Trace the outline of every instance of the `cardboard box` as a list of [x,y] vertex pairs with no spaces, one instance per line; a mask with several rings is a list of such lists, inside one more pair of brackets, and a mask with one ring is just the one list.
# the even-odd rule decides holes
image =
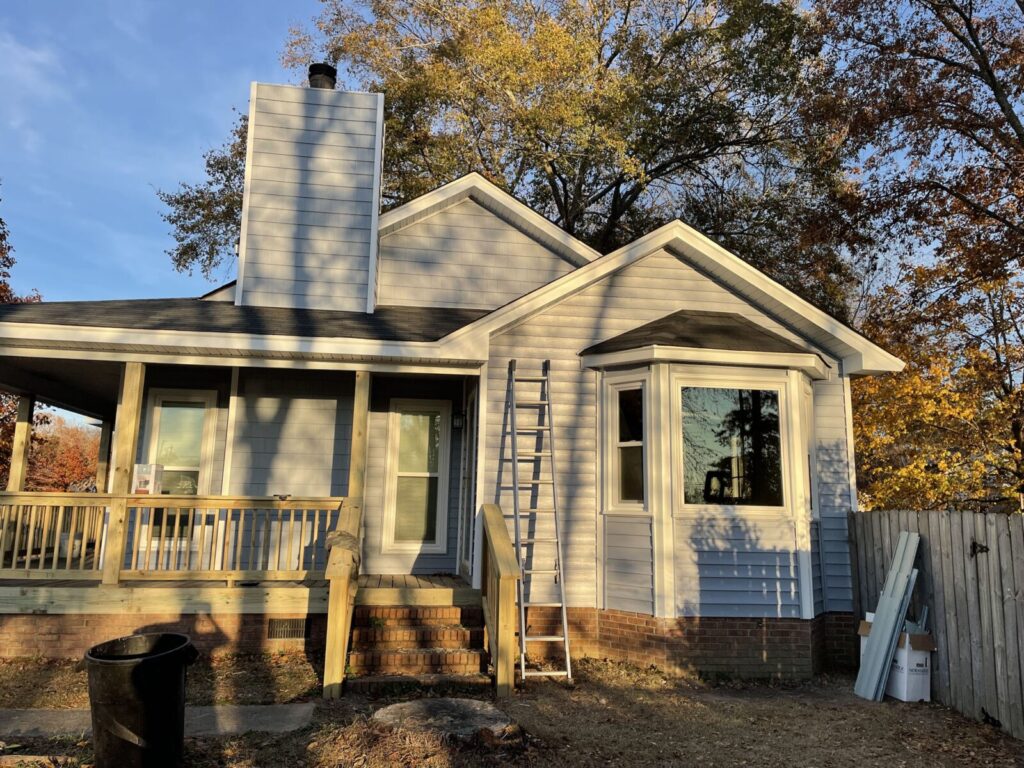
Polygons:
[[[930,634],[910,634],[903,632],[900,636],[891,666],[886,688],[885,694],[902,701],[909,702],[930,701],[931,654],[936,647]],[[866,613],[866,620],[860,622],[858,632],[860,639],[862,659],[867,638],[870,633],[874,614]]]
[[163,466],[158,464],[136,464],[134,468],[132,488],[132,494],[160,494],[162,491],[162,478]]

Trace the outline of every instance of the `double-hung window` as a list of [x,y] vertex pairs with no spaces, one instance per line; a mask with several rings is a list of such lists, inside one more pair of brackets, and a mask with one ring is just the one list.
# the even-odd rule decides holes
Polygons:
[[605,417],[607,441],[606,482],[605,489],[607,509],[611,511],[640,511],[645,509],[646,499],[646,469],[647,461],[645,437],[646,433],[647,394],[646,381],[634,379],[630,380],[610,380],[606,393]]

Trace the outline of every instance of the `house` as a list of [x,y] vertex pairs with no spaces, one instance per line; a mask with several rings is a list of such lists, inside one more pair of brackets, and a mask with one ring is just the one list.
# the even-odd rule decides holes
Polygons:
[[[901,361],[678,220],[602,256],[474,173],[382,214],[383,95],[334,91],[333,80],[324,88],[253,84],[237,280],[198,298],[41,303],[0,307],[0,386],[22,396],[10,488],[0,498],[0,654],[76,655],[100,639],[143,629],[186,629],[208,650],[302,647],[328,653],[327,685],[335,692],[346,667],[357,673],[485,671],[482,623],[499,683],[507,687],[516,656],[516,582],[523,578],[527,635],[558,635],[565,604],[572,656],[591,654],[717,674],[798,678],[846,658],[855,636],[846,516],[856,508],[850,379],[901,369]],[[104,424],[98,495],[24,493],[25,446],[36,399],[86,414]],[[558,652],[558,644],[531,642],[530,653]]]

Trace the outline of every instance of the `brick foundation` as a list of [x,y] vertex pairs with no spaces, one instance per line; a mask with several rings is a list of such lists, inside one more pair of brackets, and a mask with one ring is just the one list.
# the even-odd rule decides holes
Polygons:
[[[653,665],[670,672],[698,674],[707,677],[805,679],[820,671],[850,668],[851,653],[856,647],[855,623],[851,614],[825,614],[812,620],[706,617],[657,618],[648,615],[614,610],[576,609],[568,610],[573,656],[587,656],[625,661],[644,666]],[[527,611],[528,634],[556,634],[560,626],[556,609],[536,608]],[[557,655],[558,645],[537,643],[528,649],[533,656]]]
[[[654,665],[671,672],[717,677],[800,679],[821,671],[855,669],[857,661],[856,621],[851,613],[827,613],[810,620],[784,619],[691,617],[664,619],[624,611],[569,608],[571,646],[575,657],[586,656],[626,661],[643,666]],[[167,631],[188,633],[201,651],[208,654],[291,650],[317,654],[323,653],[327,618],[321,614],[310,615],[308,639],[269,640],[267,636],[270,618],[302,618],[301,614],[138,615],[0,614],[0,657],[38,656],[54,658],[80,658],[90,646],[108,639],[137,632]],[[527,619],[530,634],[557,634],[561,628],[556,608],[530,608]],[[558,647],[556,643],[531,644],[530,655],[544,656]]]
[[190,615],[168,614],[2,614],[0,618],[0,657],[18,657],[81,658],[88,648],[103,641],[138,632],[181,632],[189,635],[199,650],[206,654],[292,650],[319,654],[323,652],[326,635],[326,615],[320,614],[309,615],[309,637],[302,639],[268,639],[268,625],[271,618],[306,618],[303,614],[266,615],[262,614],[200,614]]

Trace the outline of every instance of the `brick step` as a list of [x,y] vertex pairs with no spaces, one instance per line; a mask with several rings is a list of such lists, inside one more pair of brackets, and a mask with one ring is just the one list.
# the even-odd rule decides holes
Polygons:
[[460,606],[382,606],[356,605],[353,616],[353,627],[379,628],[390,627],[409,627],[432,626],[448,627],[458,625],[475,629],[483,626],[482,609],[478,607]]
[[431,673],[460,675],[479,674],[485,669],[486,654],[481,650],[453,649],[403,649],[399,650],[357,650],[349,652],[348,667],[354,675],[415,675]]
[[416,626],[353,627],[350,646],[354,650],[404,650],[427,649],[483,649],[484,629],[459,626],[427,625]]
[[417,690],[441,692],[477,692],[491,688],[492,681],[490,677],[481,673],[461,675],[441,674],[430,673],[414,675],[369,675],[347,676],[344,684],[346,693],[353,693],[391,695]]

